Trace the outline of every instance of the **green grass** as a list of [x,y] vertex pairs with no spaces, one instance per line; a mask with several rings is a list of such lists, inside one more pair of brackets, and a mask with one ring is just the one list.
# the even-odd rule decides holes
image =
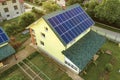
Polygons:
[[[82,77],[86,80],[103,80],[103,79],[100,78],[104,78],[104,80],[115,80],[120,80],[120,73],[118,71],[120,68],[120,47],[118,47],[118,45],[110,41],[108,41],[103,45],[102,49],[104,50],[108,50],[112,51],[112,55],[104,54],[100,54],[100,56],[97,60],[96,63],[97,63],[96,67],[92,62],[90,65],[88,65],[86,72],[88,73],[86,75],[82,75]],[[113,70],[108,74],[105,73],[105,65],[109,63],[111,63],[113,66]],[[106,79],[107,78],[109,79]]]
[[[73,80],[69,77],[68,76],[68,75],[59,68],[58,65],[57,65],[51,60],[47,57],[45,57],[39,53],[37,52],[32,54],[38,54],[36,56],[29,60],[31,60],[38,68],[39,66],[40,71],[41,69],[43,73],[44,72],[51,80]],[[31,57],[30,56],[30,58],[31,58]]]
[[18,21],[20,17],[17,17],[15,18],[1,22],[0,25],[0,26],[4,28],[5,23],[6,24],[10,24],[11,22],[14,23],[18,23]]
[[106,25],[98,22],[97,23],[96,21],[95,26],[103,28],[109,30],[120,33],[120,29],[115,28],[111,26]]
[[26,76],[28,75],[26,75],[22,72],[20,68],[19,69],[17,65],[16,65],[11,68],[0,74],[0,80],[31,80]]

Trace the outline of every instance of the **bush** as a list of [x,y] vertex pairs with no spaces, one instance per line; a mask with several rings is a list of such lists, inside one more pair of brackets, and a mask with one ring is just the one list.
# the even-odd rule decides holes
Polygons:
[[109,63],[108,64],[107,63],[105,67],[106,71],[111,72],[113,69],[113,65]]
[[32,12],[33,12],[40,15],[40,16],[44,15],[44,12],[41,10],[39,10],[34,7],[32,7]]
[[8,24],[5,24],[4,28],[5,26],[5,30],[9,36],[12,35],[13,35],[17,33],[22,30],[22,28],[18,28],[18,27],[17,23],[12,23]]
[[81,4],[79,3],[83,3],[84,0],[68,0],[67,3],[67,5],[72,5],[77,3]]
[[42,4],[43,7],[46,11],[48,13],[55,11],[59,9],[60,9],[60,5],[59,7],[54,1],[48,0],[49,1],[43,2],[43,6]]
[[28,26],[36,20],[35,15],[32,13],[25,13],[20,17],[19,21],[19,25],[23,28],[27,27]]

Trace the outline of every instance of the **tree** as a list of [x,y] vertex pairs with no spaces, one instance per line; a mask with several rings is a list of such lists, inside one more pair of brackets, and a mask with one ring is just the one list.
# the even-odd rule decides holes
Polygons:
[[44,2],[43,3],[43,7],[46,11],[48,13],[55,11],[59,9],[60,9],[60,5],[59,7],[54,1],[49,1],[51,0]]
[[5,26],[5,30],[9,36],[17,33],[19,29],[17,24],[16,23],[13,23],[9,24],[5,24],[4,28]]
[[39,18],[45,14],[44,11],[36,9],[35,7],[32,7],[32,12],[35,13],[36,17]]
[[83,3],[84,0],[68,0],[67,3],[68,5],[72,5],[76,3]]
[[23,29],[28,26],[36,20],[35,15],[32,13],[25,13],[20,17],[19,22],[19,24]]
[[85,3],[84,5],[87,9],[88,14],[92,16],[94,16],[95,12],[94,13],[94,9],[98,4],[99,3],[95,0],[90,0],[90,1]]
[[95,17],[98,18],[103,21],[106,21],[111,24],[115,23],[118,19],[120,15],[120,0],[103,0],[103,2],[97,6],[96,6],[94,10],[95,12]]

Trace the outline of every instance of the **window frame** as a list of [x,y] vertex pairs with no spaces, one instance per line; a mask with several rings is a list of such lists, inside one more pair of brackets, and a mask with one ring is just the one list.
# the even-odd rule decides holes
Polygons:
[[7,16],[8,17],[10,17],[9,13]]
[[18,6],[16,5],[12,7],[14,7],[14,10],[18,10]]
[[45,27],[45,31],[48,31],[48,29],[49,28]]
[[16,3],[16,0],[12,0],[12,3]]
[[44,35],[46,34],[41,32],[41,36],[45,38],[46,36]]
[[7,5],[7,2],[5,1],[1,3],[3,4],[1,5]]
[[43,47],[45,45],[43,41],[40,41],[40,43]]
[[8,8],[4,8],[4,12],[6,13],[10,11],[9,10]]
[[0,17],[2,17],[1,11],[0,13]]

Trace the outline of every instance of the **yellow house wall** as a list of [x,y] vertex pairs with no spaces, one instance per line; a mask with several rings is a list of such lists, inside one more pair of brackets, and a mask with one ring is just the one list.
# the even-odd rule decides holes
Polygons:
[[[42,49],[50,54],[50,55],[63,63],[64,63],[65,59],[65,57],[61,52],[66,49],[65,48],[64,46],[57,37],[51,29],[44,20],[45,19],[40,18],[42,19],[40,19],[32,25],[34,27],[31,27],[35,32],[36,39],[38,47],[42,48]],[[40,41],[43,41],[44,42],[44,46],[40,44]],[[45,39],[41,34],[41,32],[45,34]],[[48,29],[48,31],[45,30],[45,27],[49,28]]]

